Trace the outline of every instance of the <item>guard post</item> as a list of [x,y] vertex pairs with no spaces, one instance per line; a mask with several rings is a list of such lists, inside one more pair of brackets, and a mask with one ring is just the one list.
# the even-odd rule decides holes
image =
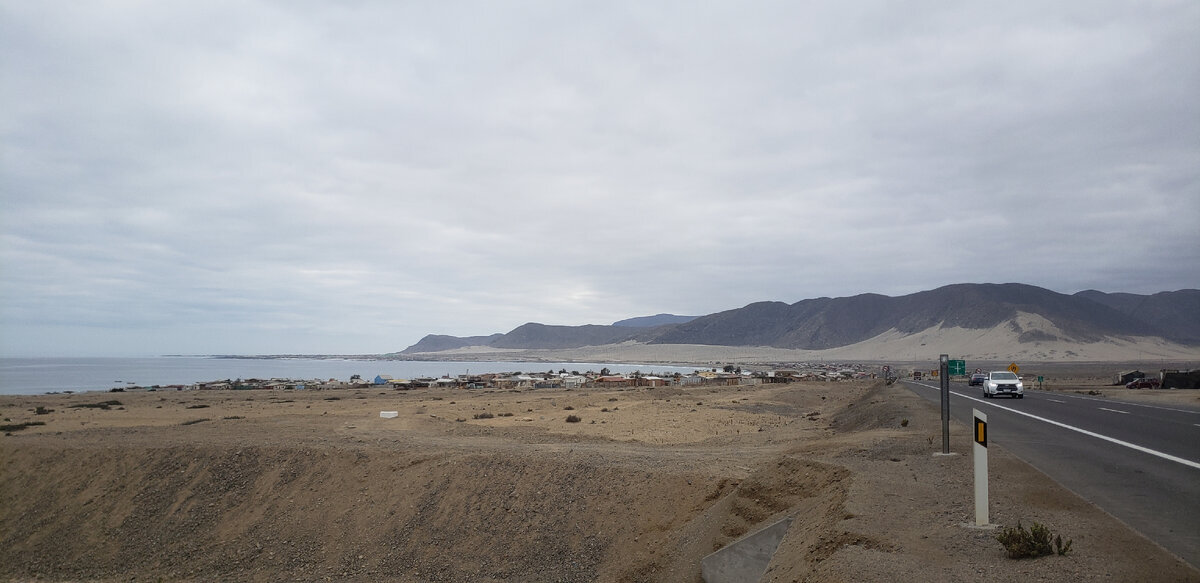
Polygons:
[[987,444],[987,418],[985,414],[973,408],[974,426],[974,439],[973,450],[974,472],[975,520],[976,526],[986,526],[988,522],[988,477]]
[[940,367],[939,372],[941,395],[942,431],[942,453],[947,456],[950,452],[949,426],[950,416],[950,409],[949,386],[948,364],[949,360],[947,354],[941,354],[939,360]]

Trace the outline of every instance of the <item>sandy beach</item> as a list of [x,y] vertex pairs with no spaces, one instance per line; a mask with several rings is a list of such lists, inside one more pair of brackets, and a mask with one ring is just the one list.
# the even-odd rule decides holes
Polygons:
[[[150,391],[1,397],[5,425],[42,422],[0,436],[0,577],[12,581],[242,580],[459,581],[700,581],[700,558],[748,533],[789,515],[795,519],[764,577],[764,581],[1198,581],[1200,573],[996,446],[992,450],[992,521],[1003,526],[1040,522],[1074,542],[1070,555],[1010,560],[992,532],[964,527],[973,517],[969,432],[952,426],[952,457],[933,457],[940,448],[940,411],[905,389],[873,381],[728,387],[579,390]],[[1129,391],[1102,386],[1105,370],[1077,368],[1075,377],[1059,374],[1057,390],[1097,391],[1117,397],[1200,405],[1200,395],[1190,391]]]

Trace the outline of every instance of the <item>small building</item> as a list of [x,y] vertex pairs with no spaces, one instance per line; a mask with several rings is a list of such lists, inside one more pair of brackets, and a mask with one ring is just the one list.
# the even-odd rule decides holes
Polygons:
[[1160,389],[1200,389],[1200,369],[1187,370],[1189,371],[1171,370],[1164,370],[1160,373],[1161,379]]
[[606,376],[600,376],[595,379],[595,384],[599,387],[616,387],[631,386],[631,384],[636,387],[636,382],[624,376],[618,375],[610,375]]
[[1146,374],[1139,370],[1132,370],[1119,373],[1115,376],[1113,384],[1122,386],[1134,380],[1145,378]]
[[384,385],[388,383],[394,379],[391,375],[377,375],[374,380],[374,385]]

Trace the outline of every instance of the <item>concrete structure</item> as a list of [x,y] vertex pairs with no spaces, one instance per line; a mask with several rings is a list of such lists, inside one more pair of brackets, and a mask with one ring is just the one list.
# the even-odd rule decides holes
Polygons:
[[1161,381],[1160,389],[1200,389],[1200,369],[1187,370],[1189,371],[1169,370],[1164,370],[1160,373]]
[[792,522],[792,517],[787,517],[767,527],[746,536],[707,556],[701,562],[701,575],[704,583],[751,583],[759,581],[766,570],[774,554]]

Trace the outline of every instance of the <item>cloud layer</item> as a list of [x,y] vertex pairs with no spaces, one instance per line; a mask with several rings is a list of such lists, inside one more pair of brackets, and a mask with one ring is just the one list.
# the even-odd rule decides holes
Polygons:
[[427,333],[470,335],[506,331],[522,323],[585,324],[661,312],[703,314],[756,302],[877,292],[895,296],[954,282],[1024,282],[1068,293],[1090,288],[1144,293],[1200,286],[1200,43],[1200,5],[1193,2],[1090,2],[1019,5],[776,3],[699,7],[691,3],[363,3],[298,2],[109,3],[0,2],[0,167],[3,354],[362,353],[400,350]]

